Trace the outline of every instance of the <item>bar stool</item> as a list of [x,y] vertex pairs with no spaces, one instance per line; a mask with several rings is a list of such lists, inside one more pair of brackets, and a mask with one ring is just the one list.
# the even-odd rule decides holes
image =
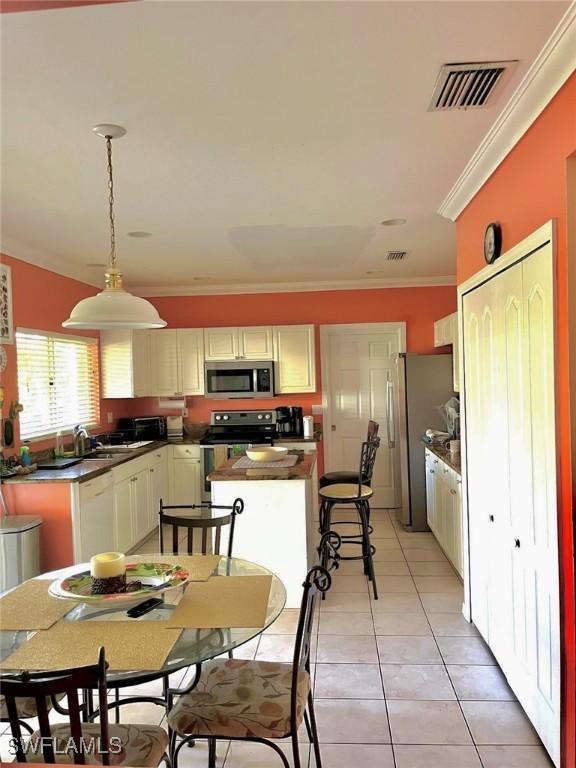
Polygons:
[[[374,598],[378,599],[377,587],[374,573],[373,556],[375,549],[370,542],[370,535],[371,529],[369,524],[370,512],[369,500],[373,494],[371,485],[376,455],[380,442],[380,438],[376,437],[362,443],[359,472],[357,474],[357,481],[352,483],[337,483],[326,486],[319,490],[320,502],[319,516],[320,520],[320,533],[324,536],[333,526],[350,525],[356,525],[360,523],[361,533],[341,537],[342,542],[358,544],[361,548],[362,554],[357,556],[348,556],[340,555],[340,560],[362,560],[364,565],[364,571],[372,582]],[[332,521],[332,508],[336,505],[354,505],[358,513],[359,520]]]
[[[343,470],[339,471],[329,472],[322,475],[319,480],[319,487],[321,488],[338,483],[358,483],[358,471],[347,471]],[[379,423],[373,420],[369,420],[366,440],[369,441],[377,437],[379,429]]]

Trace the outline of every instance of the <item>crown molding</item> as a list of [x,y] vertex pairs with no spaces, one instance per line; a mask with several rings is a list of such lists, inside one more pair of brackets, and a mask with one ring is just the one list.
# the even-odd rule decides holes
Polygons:
[[28,263],[32,265],[78,281],[89,286],[101,288],[102,284],[97,282],[91,277],[86,277],[86,268],[30,246],[3,236],[0,248],[2,253],[14,259]]
[[134,286],[130,286],[130,290],[137,295],[149,298],[155,297],[218,295],[306,292],[344,290],[364,290],[384,288],[400,288],[446,286],[456,286],[456,275],[449,276],[405,278],[393,278],[378,280],[351,280],[257,284],[213,285]]
[[505,107],[470,159],[460,176],[438,209],[439,214],[454,221],[468,204],[536,119],[575,70],[576,32],[576,0],[570,6]]

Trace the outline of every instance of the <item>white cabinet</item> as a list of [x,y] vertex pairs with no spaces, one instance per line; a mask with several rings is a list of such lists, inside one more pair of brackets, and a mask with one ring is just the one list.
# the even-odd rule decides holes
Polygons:
[[280,326],[274,327],[274,358],[276,362],[275,373],[275,390],[277,394],[316,392],[315,359],[315,334],[313,325],[298,325],[296,326]]
[[248,327],[236,327],[210,328],[204,330],[205,359],[209,361],[252,360],[260,361],[271,360],[273,356],[273,337],[272,326],[250,326]]
[[113,494],[114,524],[114,551],[125,552],[132,546],[134,539],[132,517],[132,478],[128,477],[114,485]]
[[162,396],[185,395],[200,395],[204,393],[203,367],[204,354],[203,329],[163,329],[149,332],[150,338],[150,390],[148,394]]
[[74,484],[72,492],[73,549],[75,563],[87,562],[95,553],[115,550],[114,523],[114,501],[112,479],[111,473],[107,473],[90,481]]
[[463,576],[462,512],[461,499],[461,480],[459,474],[427,448],[425,452],[427,521],[438,542],[460,576]]
[[114,329],[101,332],[100,341],[102,381],[102,398],[128,398],[145,396],[149,394],[150,388],[150,331]]
[[153,452],[150,460],[149,475],[149,528],[152,529],[157,525],[160,503],[161,500],[168,504],[168,467],[167,454],[171,447],[166,447]]
[[453,348],[453,383],[454,391],[459,392],[460,362],[460,355],[458,329],[458,313],[456,312],[439,320],[434,323],[434,346],[439,347],[451,345]]
[[[305,453],[317,453],[317,443],[309,441],[299,441],[296,439],[290,443],[283,440],[279,441],[274,441],[274,445],[278,445],[286,448],[289,450],[299,450]],[[318,478],[318,464],[316,460],[314,467],[312,477],[312,491],[314,500],[318,500],[318,491],[319,487]]]
[[198,445],[171,445],[172,455],[169,465],[169,503],[175,505],[181,505],[200,504],[202,485],[200,449]]
[[149,470],[145,469],[140,472],[131,479],[131,503],[132,525],[133,538],[135,542],[141,541],[150,531],[150,514],[149,479],[148,481]]

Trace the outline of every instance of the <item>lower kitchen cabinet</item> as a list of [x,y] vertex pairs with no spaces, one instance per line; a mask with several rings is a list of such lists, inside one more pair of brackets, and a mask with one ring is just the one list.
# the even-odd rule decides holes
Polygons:
[[169,503],[175,505],[201,504],[202,486],[200,450],[199,446],[182,444],[169,446],[168,450],[172,452],[168,467],[169,489]]
[[86,562],[95,554],[115,549],[114,495],[112,477],[111,473],[107,473],[83,484],[74,484],[72,506],[75,512],[72,517],[73,523],[73,546],[75,562]]
[[148,526],[151,530],[157,525],[160,503],[161,500],[168,503],[168,465],[167,456],[168,448],[164,448],[153,453],[149,470],[149,494],[150,502],[148,506],[149,516]]
[[431,451],[427,448],[425,452],[426,475],[427,521],[437,540],[446,555],[460,576],[463,576],[462,514],[461,491],[461,476]]

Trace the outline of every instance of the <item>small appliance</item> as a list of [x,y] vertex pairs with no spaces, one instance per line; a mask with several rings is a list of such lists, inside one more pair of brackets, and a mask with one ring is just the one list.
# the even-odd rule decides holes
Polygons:
[[305,439],[312,439],[314,431],[314,421],[312,416],[305,416],[303,419],[303,435]]
[[183,434],[183,420],[182,416],[167,416],[167,438],[170,439],[182,438]]
[[303,409],[300,407],[278,407],[276,410],[276,422],[278,437],[286,438],[290,437],[299,438],[303,437]]
[[209,361],[205,363],[205,397],[210,398],[230,399],[243,398],[265,398],[274,396],[274,363],[270,361],[255,362],[248,361],[213,362]]
[[149,417],[123,417],[118,420],[118,431],[122,433],[124,441],[128,441],[133,442],[147,440],[162,440],[167,438],[167,428],[166,417],[162,416],[151,416]]

